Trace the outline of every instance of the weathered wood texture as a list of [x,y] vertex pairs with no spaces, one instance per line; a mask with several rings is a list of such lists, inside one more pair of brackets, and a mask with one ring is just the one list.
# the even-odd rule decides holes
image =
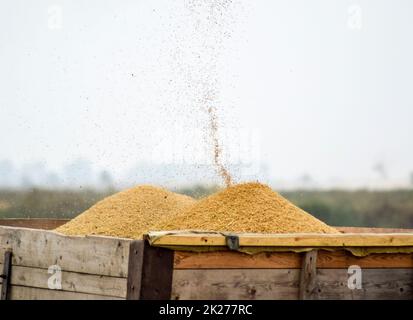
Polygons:
[[[129,261],[129,250],[134,253],[130,240],[104,237],[69,237],[46,231],[5,227],[0,227],[0,258],[6,250],[13,250],[10,299],[123,299],[127,297],[127,277],[132,278],[138,290],[132,294],[128,291],[128,298],[135,299],[213,299],[298,299],[299,295],[302,254],[292,252],[284,253],[263,253],[256,255],[249,255],[236,252],[214,252],[204,253],[176,252],[174,259],[172,251],[166,249],[144,245],[142,241],[133,241],[137,244],[136,261]],[[331,252],[320,250],[316,262],[316,276],[311,289],[306,298],[313,299],[413,299],[413,258],[411,254],[373,254],[366,257],[356,257],[342,250]],[[351,265],[359,265],[362,269],[362,289],[350,290],[347,285],[348,277],[347,268]],[[62,270],[62,290],[47,290],[49,277],[48,268],[53,265],[59,265]],[[128,274],[128,267],[136,271]],[[175,267],[172,279],[172,270],[173,262]]]
[[302,254],[302,264],[300,272],[299,293],[299,300],[305,300],[310,298],[313,296],[313,292],[317,289],[316,285],[317,281],[317,257],[318,253],[317,250],[313,250]]
[[145,300],[154,300],[171,299],[172,284],[173,270],[174,252],[168,249],[153,247],[149,245],[147,241],[145,241],[142,271],[142,275],[140,299]]
[[[81,293],[86,293],[105,296],[124,298],[126,297],[126,278],[111,277],[62,271],[61,277],[62,281],[62,289],[60,290]],[[46,269],[28,267],[18,266],[13,266],[13,270],[11,280],[11,284],[17,286],[39,288],[48,289],[48,280],[51,276]],[[2,266],[0,263],[0,269]],[[0,283],[2,282],[0,278]]]
[[66,291],[56,290],[51,290],[39,288],[35,288],[19,286],[11,286],[11,291],[10,295],[11,300],[124,300],[121,298],[113,297],[98,295],[82,293]]
[[[299,291],[300,269],[267,269],[259,270],[255,269],[201,270],[187,270],[175,270],[173,284],[172,299],[193,299],[197,300],[204,299],[208,300],[223,299],[239,299],[243,300],[254,299],[281,299],[294,300],[299,297]],[[362,290],[352,290],[347,286],[348,276],[347,269],[318,269],[315,287],[310,299],[413,299],[413,269],[362,269]]]
[[[244,268],[253,269],[274,269],[301,268],[301,254],[292,252],[269,252],[252,255],[228,251],[220,251],[199,253],[186,251],[175,251],[174,269],[240,269]],[[332,251],[318,250],[317,268],[347,268],[352,265],[358,265],[363,268],[413,268],[413,254],[373,254],[363,257],[356,257],[349,252],[342,250]]]
[[[349,233],[327,234],[248,234],[238,234],[240,247],[301,247],[305,248],[328,247],[334,248],[345,247],[413,247],[413,233]],[[202,234],[198,233],[178,232],[173,234],[162,232],[152,232],[148,235],[153,241],[152,246],[207,246],[226,247],[226,238],[223,234],[209,233]]]
[[0,226],[7,226],[25,228],[40,229],[47,230],[51,230],[56,228],[64,224],[70,220],[66,219],[54,219],[40,218],[32,219],[34,218],[26,219],[19,219],[12,218],[8,219],[0,219]]
[[[50,231],[4,227],[0,227],[0,256],[7,250],[13,250],[10,298],[15,299],[109,299],[116,298],[125,299],[126,295],[129,249],[130,240],[104,237],[67,237]],[[57,265],[61,270],[61,289],[55,290],[49,289],[48,281],[52,275],[48,273],[49,267]]]
[[377,300],[403,299],[413,300],[413,269],[362,269],[362,289],[356,289],[352,290],[348,289],[348,281],[349,277],[347,269],[318,269],[317,274],[317,289],[314,294],[313,299],[355,299],[359,300],[368,299]]
[[255,269],[275,269],[300,268],[301,264],[300,253],[284,252],[280,253],[274,252],[259,253],[253,255],[231,251],[219,251],[205,252],[175,251],[174,264],[174,269],[240,269],[244,268]]
[[53,232],[40,230],[28,229],[22,229],[10,227],[0,227],[0,255],[3,255],[6,250],[11,249],[13,252],[12,264],[15,265],[47,269],[52,265],[58,265],[65,271],[103,275],[117,277],[126,277],[127,273],[129,249],[129,240],[105,237],[80,237],[64,236]]
[[4,255],[3,264],[4,265],[0,265],[0,270],[2,270],[2,273],[0,279],[1,285],[2,283],[0,294],[0,300],[7,300],[9,296],[9,288],[11,281],[11,266],[12,252],[10,251],[6,251]]
[[167,249],[154,247],[150,246],[147,241],[135,241],[131,243],[130,254],[128,280],[128,284],[127,299],[155,300],[170,299],[171,297],[174,254],[174,252]]
[[132,242],[131,242],[130,246],[129,257],[128,273],[127,284],[127,293],[126,298],[129,300],[140,300],[140,295],[142,279],[143,254],[144,246],[144,240],[137,240]]
[[173,281],[172,299],[193,299],[197,300],[202,299],[212,300],[221,299],[241,299],[245,300],[252,299],[298,299],[299,269],[268,269],[264,270],[250,269],[231,269],[191,270],[174,270]]

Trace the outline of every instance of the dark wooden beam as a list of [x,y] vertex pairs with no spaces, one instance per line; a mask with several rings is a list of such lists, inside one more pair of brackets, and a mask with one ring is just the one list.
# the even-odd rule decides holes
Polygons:
[[306,300],[314,298],[317,292],[317,285],[316,281],[317,273],[317,258],[318,250],[311,250],[313,251],[306,252],[303,257],[302,262],[302,266],[300,275],[299,292],[299,300]]
[[150,246],[147,240],[141,241],[133,241],[130,245],[130,249],[128,273],[127,294],[127,299],[134,300],[167,300],[171,299],[174,252],[168,249]]
[[2,279],[2,287],[0,295],[0,300],[7,300],[9,297],[9,292],[11,276],[12,255],[12,251],[6,251],[4,255],[3,269],[3,273],[1,275]]
[[127,300],[140,300],[140,293],[142,274],[143,258],[143,254],[144,240],[138,240],[130,242],[129,258],[128,267],[127,290]]

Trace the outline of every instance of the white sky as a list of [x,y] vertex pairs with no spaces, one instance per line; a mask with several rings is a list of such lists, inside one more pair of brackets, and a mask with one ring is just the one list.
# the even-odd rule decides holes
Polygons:
[[[323,185],[363,186],[373,184],[407,185],[413,168],[413,92],[412,88],[413,64],[413,3],[408,0],[374,0],[350,1],[311,0],[237,0],[225,20],[223,29],[231,31],[231,38],[224,41],[222,50],[212,51],[218,55],[220,101],[218,109],[224,132],[241,131],[247,136],[251,133],[260,137],[258,160],[268,166],[271,178],[281,181],[292,180],[306,173]],[[184,4],[197,0],[50,1],[0,0],[0,159],[9,159],[19,166],[38,160],[57,170],[77,158],[89,159],[96,166],[120,175],[141,161],[153,161],[153,153],[161,153],[157,160],[164,160],[172,148],[189,162],[197,149],[209,148],[204,138],[207,118],[190,101],[197,92],[186,91],[186,74],[180,74],[182,64],[190,69],[196,62],[178,59],[177,50],[191,54],[200,38],[214,39],[218,35],[194,34],[194,27]],[[226,153],[236,152],[239,139],[225,139]],[[385,169],[386,180],[372,169],[380,162]]]

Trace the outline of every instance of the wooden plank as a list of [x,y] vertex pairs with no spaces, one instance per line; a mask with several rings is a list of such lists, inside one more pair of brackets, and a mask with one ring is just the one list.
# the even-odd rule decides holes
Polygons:
[[[245,247],[251,246],[256,247],[269,247],[273,246],[280,247],[304,247],[308,248],[325,247],[398,247],[413,247],[413,234],[403,233],[365,234],[358,234],[351,233],[347,234],[239,234],[240,246]],[[206,234],[188,233],[165,234],[164,232],[151,232],[149,235],[152,240],[152,246],[215,246],[226,247],[225,237],[221,234],[214,234],[210,233]]]
[[299,295],[299,300],[307,300],[312,298],[315,290],[317,289],[317,283],[316,285],[317,279],[317,257],[318,253],[316,249],[303,254],[302,263],[302,267],[300,271]]
[[[126,278],[122,278],[85,274],[62,271],[61,278],[62,291],[67,291],[92,294],[125,298],[126,296]],[[51,274],[49,274],[47,269],[17,266],[13,266],[13,271],[11,279],[11,284],[21,286],[47,289],[49,288],[48,283]],[[0,263],[0,269],[2,266]]]
[[363,268],[413,268],[413,254],[403,253],[389,253],[371,254],[367,256],[361,257],[354,256],[349,252],[343,250],[329,251],[320,250],[318,255],[317,264],[317,268],[347,268],[353,265],[357,265]]
[[127,299],[156,300],[169,300],[171,296],[172,284],[174,253],[172,250],[150,246],[147,241],[133,241],[130,246],[128,280],[127,289]]
[[[239,252],[225,251],[201,252],[179,251],[175,251],[174,268],[177,269],[241,269],[245,268],[250,269],[266,269],[301,268],[301,254],[293,252],[268,252],[251,255]],[[317,268],[347,268],[352,265],[358,265],[363,268],[413,268],[413,254],[384,253],[378,254],[372,254],[362,257],[357,257],[348,252],[343,250],[331,251],[319,250],[317,261]]]
[[128,300],[139,300],[140,298],[141,283],[142,277],[143,255],[144,245],[144,241],[142,240],[131,241],[129,255],[128,271],[127,286],[127,294],[126,296]]
[[0,219],[0,226],[7,226],[23,228],[41,229],[46,230],[52,230],[66,223],[71,220],[65,219],[56,219],[40,218],[20,219],[12,218],[7,219]]
[[[214,300],[219,299],[247,300],[258,299],[284,299],[293,300],[299,297],[299,285],[300,269],[265,269],[261,270],[253,269],[226,269],[194,270],[174,270],[172,299]],[[413,299],[413,269],[362,269],[362,289],[350,290],[347,284],[349,278],[348,269],[317,269],[317,288],[313,293],[311,299]]]
[[391,300],[395,299],[402,300],[407,299],[409,300],[413,299],[413,269],[362,269],[362,289],[356,289],[352,290],[348,288],[348,283],[349,275],[346,269],[318,269],[317,280],[318,288],[316,294],[316,299],[331,299],[354,300],[362,300],[366,299],[375,300]]
[[260,253],[252,255],[238,252],[230,251],[197,252],[183,251],[175,251],[174,268],[177,269],[241,269],[245,268],[252,269],[272,269],[295,268],[301,268],[301,257],[299,253],[289,252],[272,252]]
[[15,228],[11,227],[0,227],[0,255],[3,255],[6,250],[13,250],[13,265],[42,268],[46,269],[53,265],[58,265],[65,271],[120,277],[126,277],[128,264],[129,246],[130,240],[106,237],[101,237],[95,236],[85,237],[65,236],[54,232],[41,230]]
[[174,252],[168,249],[154,247],[150,246],[148,242],[144,241],[142,273],[140,293],[140,299],[145,300],[168,300],[171,298],[173,270]]
[[89,294],[73,292],[57,290],[51,290],[45,289],[20,286],[13,285],[11,288],[11,300],[124,300],[121,298],[112,297],[97,295]]
[[1,274],[0,281],[2,282],[2,286],[0,294],[0,300],[7,300],[9,295],[9,289],[11,277],[11,270],[12,262],[11,264],[12,256],[12,252],[10,251],[6,251],[4,255],[3,265],[2,268],[0,266],[0,270],[3,270],[3,273]]
[[251,269],[231,269],[193,270],[188,269],[184,270],[175,270],[173,276],[173,282],[172,299],[177,300],[184,300],[188,299],[197,300],[214,300],[218,299],[227,300],[255,300],[282,299],[295,300],[298,296],[299,269],[267,269],[263,270]]

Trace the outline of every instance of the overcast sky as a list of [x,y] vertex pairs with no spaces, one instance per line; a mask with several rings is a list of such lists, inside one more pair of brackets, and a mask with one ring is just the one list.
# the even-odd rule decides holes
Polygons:
[[[413,36],[413,3],[408,0],[368,0],[358,1],[304,0],[235,0],[218,20],[219,29],[202,28],[204,14],[190,12],[197,0],[52,1],[0,0],[0,159],[11,159],[18,167],[38,160],[55,171],[76,159],[89,159],[96,167],[110,170],[118,178],[139,162],[180,162],[198,163],[213,159],[208,139],[208,118],[194,103],[200,90],[189,87],[194,75],[206,72],[219,96],[216,102],[226,161],[249,161],[266,164],[271,179],[288,182],[308,173],[322,186],[408,185],[413,166]],[[210,44],[216,39],[217,47],[205,52],[196,45],[204,39]],[[227,0],[207,0],[215,6]],[[193,58],[203,54],[200,65]],[[209,53],[215,69],[203,70],[210,67]]]

